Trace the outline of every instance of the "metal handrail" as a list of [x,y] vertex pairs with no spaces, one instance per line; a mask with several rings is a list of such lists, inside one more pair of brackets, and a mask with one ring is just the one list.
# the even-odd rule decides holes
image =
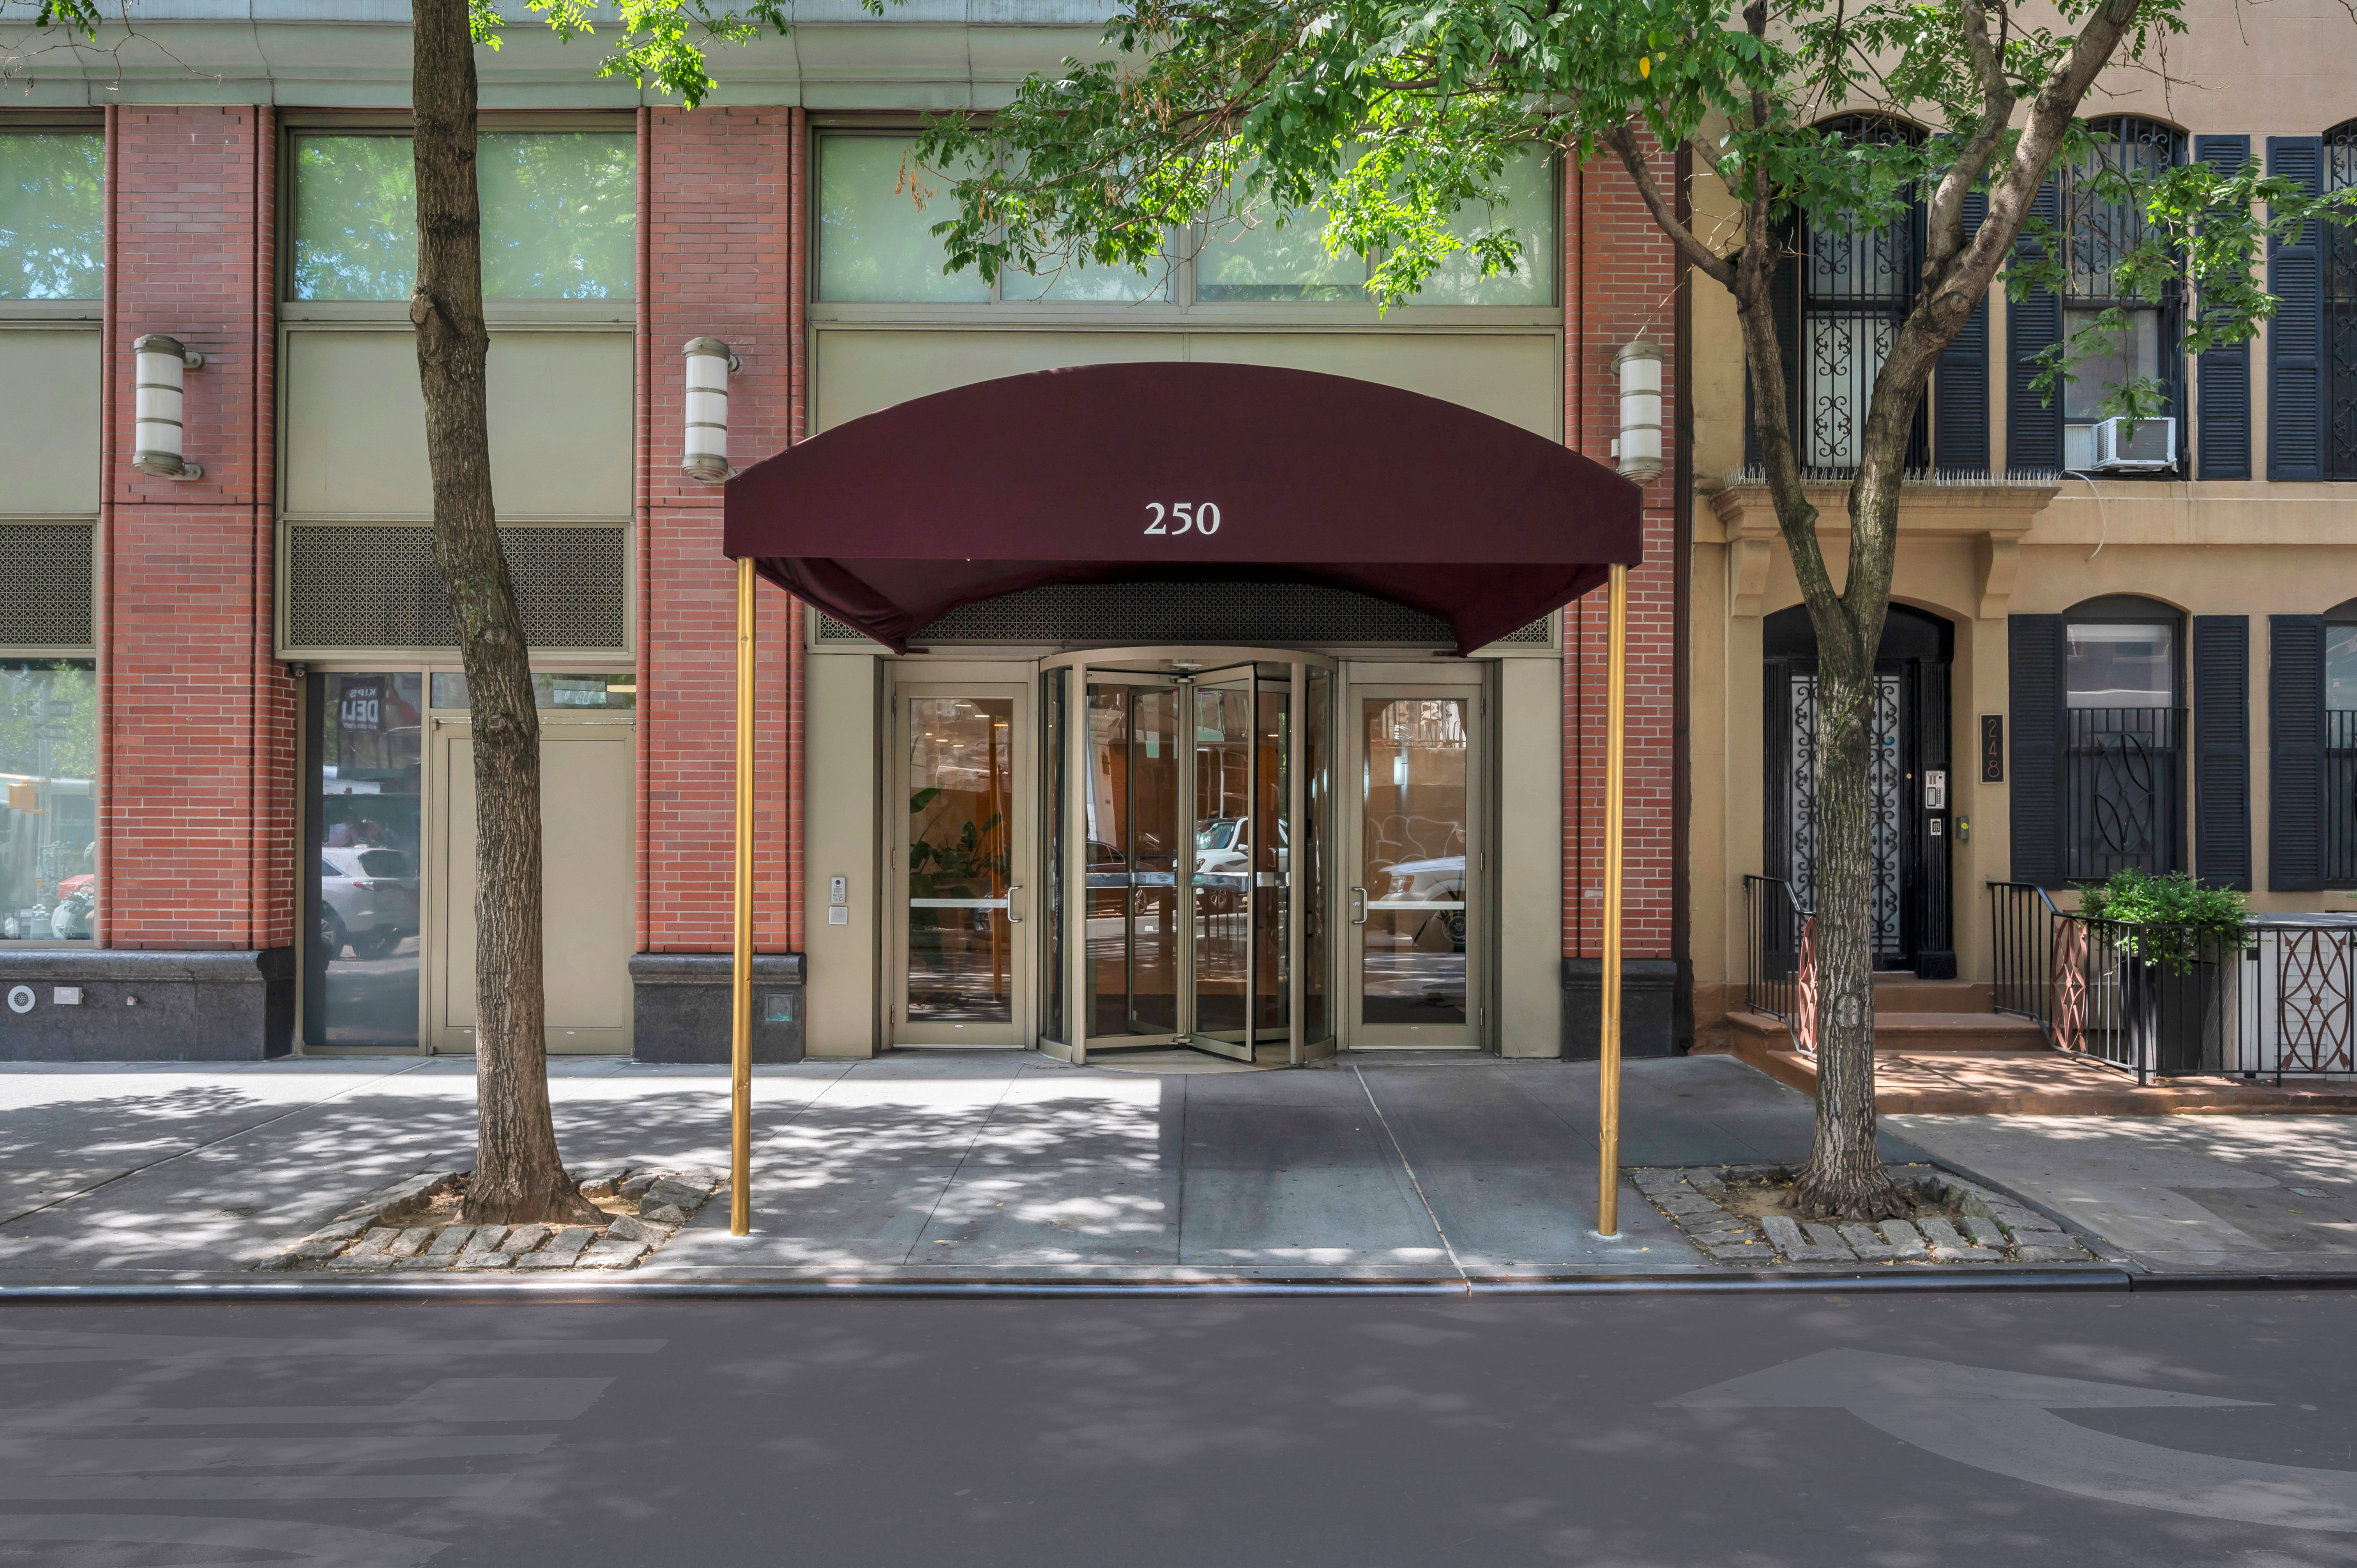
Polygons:
[[[1746,874],[1742,879],[1747,927],[1746,1006],[1754,1012],[1776,1018],[1785,1025],[1800,1052],[1814,1054],[1816,977],[1813,912],[1803,906],[1790,880]],[[1770,888],[1781,889],[1781,900]]]

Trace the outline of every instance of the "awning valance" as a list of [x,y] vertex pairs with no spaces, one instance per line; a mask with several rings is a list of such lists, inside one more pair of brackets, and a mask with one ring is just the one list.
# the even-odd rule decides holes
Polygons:
[[1383,597],[1447,620],[1462,652],[1488,644],[1604,582],[1609,565],[1641,561],[1641,490],[1633,482],[1553,441],[1461,405],[1351,378],[1244,364],[1152,361],[1055,370],[968,385],[856,418],[754,466],[726,484],[725,551],[842,621],[899,651],[910,633],[961,605],[1049,584],[1170,581],[1315,583]]

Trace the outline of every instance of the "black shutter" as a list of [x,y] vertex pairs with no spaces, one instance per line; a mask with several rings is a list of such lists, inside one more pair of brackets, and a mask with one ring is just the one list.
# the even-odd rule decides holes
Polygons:
[[[2269,418],[2267,477],[2270,480],[2320,480],[2323,477],[2323,453],[2321,222],[2311,219],[2291,241],[2270,241],[2267,274],[2269,289],[2280,301],[2268,328]],[[2322,138],[2312,136],[2266,138],[2268,174],[2298,181],[2310,194],[2321,190]]]
[[[1797,459],[1805,467],[1810,447],[1799,425],[1799,381],[1801,367],[1801,311],[1799,260],[1793,252],[1799,243],[1797,226],[1783,231],[1775,242],[1784,252],[1770,272],[1770,298],[1782,364],[1788,426],[1795,444]],[[1746,460],[1748,467],[1760,467],[1764,461],[1751,383],[1746,375]]]
[[2249,621],[2245,616],[2197,616],[2192,618],[2193,722],[2195,749],[2196,876],[2202,881],[2246,891],[2252,890],[2249,779],[2248,650]]
[[[2247,479],[2252,476],[2251,438],[2250,346],[2248,340],[2232,345],[2210,348],[2197,359],[2197,397],[2195,444],[2198,458],[2197,478],[2204,479]],[[2247,135],[2196,135],[2193,156],[2228,177],[2241,173],[2250,159],[2250,139]]]
[[2011,739],[2010,823],[2012,879],[2048,887],[2063,886],[2062,800],[2062,737],[2065,675],[2063,619],[2058,615],[2013,615],[2009,620],[2009,700]]
[[2324,630],[2322,618],[2315,616],[2270,617],[2269,703],[2270,714],[2270,891],[2315,891],[2323,886],[2324,769]]
[[[1988,304],[1985,295],[1938,360],[1933,383],[1935,465],[1940,470],[1985,475],[1990,470]],[[1968,244],[1986,217],[1986,193],[1968,192],[1963,202],[1963,230]]]
[[[2039,357],[2063,338],[2061,297],[2044,289],[2031,289],[2024,298],[2008,303],[2007,428],[2007,468],[2011,472],[2060,473],[2063,461],[2062,387],[2041,395],[2029,385],[2042,368]],[[2031,214],[2054,225],[2059,220],[2060,204],[2055,181],[2050,177],[2032,200]],[[2043,256],[2043,244],[2026,231],[2017,242],[2017,254],[2032,258]]]

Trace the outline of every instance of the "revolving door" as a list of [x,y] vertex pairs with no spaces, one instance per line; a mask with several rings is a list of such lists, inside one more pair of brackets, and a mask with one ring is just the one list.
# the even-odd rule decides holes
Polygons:
[[1311,1059],[1335,1049],[1330,911],[1333,848],[1334,665],[1294,652],[1146,650],[1095,652],[1045,663],[1042,677],[1044,906],[1042,1048],[1077,1061],[1093,1051],[1184,1047],[1262,1064]]

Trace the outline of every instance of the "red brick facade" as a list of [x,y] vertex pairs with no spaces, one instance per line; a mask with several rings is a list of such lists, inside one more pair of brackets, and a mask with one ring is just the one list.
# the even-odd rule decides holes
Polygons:
[[[104,361],[108,436],[100,543],[102,941],[130,949],[257,949],[291,944],[296,922],[296,684],[271,655],[274,455],[274,127],[269,108],[139,108],[110,112],[110,308]],[[185,380],[190,458],[204,467],[202,479],[175,482],[141,475],[127,465],[133,404],[128,344],[149,331],[171,334],[207,357]]]
[[[297,907],[296,686],[273,655],[276,132],[269,109],[196,107],[112,110],[105,498],[101,522],[104,943],[131,949],[282,947],[293,942]],[[730,448],[741,467],[801,437],[807,413],[806,122],[800,109],[640,110],[638,475],[635,500],[639,669],[636,932],[643,952],[725,951],[733,800],[733,569],[720,555],[721,492],[680,473],[684,342],[706,335],[726,339],[743,362],[730,387]],[[1566,184],[1565,440],[1606,463],[1619,425],[1614,352],[1641,333],[1670,348],[1675,274],[1671,252],[1621,169],[1602,164],[1570,172]],[[1670,955],[1673,887],[1673,478],[1668,471],[1647,490],[1646,563],[1632,577],[1629,703],[1627,951],[1636,959]],[[764,952],[802,949],[802,645],[800,607],[760,586],[755,943]],[[1605,609],[1600,590],[1567,612],[1565,695],[1564,951],[1592,957],[1599,945]],[[207,471],[198,482],[154,480],[129,468],[129,340],[148,330],[171,332],[208,357],[186,380],[191,455]]]
[[[1672,351],[1677,276],[1672,245],[1648,211],[1627,171],[1615,161],[1566,171],[1565,439],[1574,449],[1608,465],[1620,430],[1619,378],[1612,360],[1620,348],[1642,335],[1663,351],[1664,470],[1646,489],[1644,564],[1631,574],[1625,729],[1623,953],[1631,960],[1672,957],[1674,790],[1674,456],[1670,441],[1677,396]],[[1564,899],[1566,956],[1601,956],[1608,606],[1600,587],[1566,611]],[[1656,148],[1652,167],[1665,189],[1674,178],[1674,156]]]

